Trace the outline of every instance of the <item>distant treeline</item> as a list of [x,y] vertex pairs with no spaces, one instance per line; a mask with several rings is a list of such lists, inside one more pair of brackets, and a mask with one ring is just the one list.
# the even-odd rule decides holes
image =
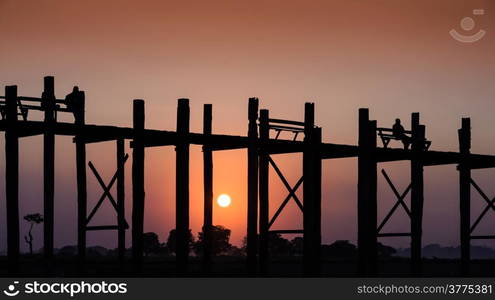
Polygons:
[[[221,225],[217,225],[212,227],[212,249],[215,256],[231,256],[236,257],[245,256],[246,242],[245,237],[240,248],[230,243],[231,230]],[[269,251],[271,256],[276,257],[302,256],[303,252],[303,237],[296,237],[290,240],[277,233],[270,233],[269,238]],[[144,252],[145,256],[175,256],[175,238],[176,240],[175,228],[169,232],[167,239],[161,242],[158,235],[153,232],[144,233]],[[353,259],[357,258],[357,246],[346,240],[338,240],[331,244],[323,244],[321,249],[322,259]],[[429,244],[423,248],[423,257],[433,259],[437,258],[446,259],[458,259],[460,256],[460,247],[453,247],[443,246],[436,244]],[[392,247],[378,243],[378,255],[380,258],[403,257],[410,257],[410,248],[402,248],[396,249]],[[471,256],[475,259],[495,259],[495,249],[485,246],[471,246]],[[199,232],[196,239],[190,230],[190,236],[189,243],[191,255],[202,256],[203,250],[203,242],[204,236],[203,232]],[[117,249],[110,249],[100,246],[92,246],[87,248],[87,256],[117,256]],[[77,246],[70,245],[54,250],[56,256],[75,256],[77,253]],[[42,253],[41,249],[36,253]]]

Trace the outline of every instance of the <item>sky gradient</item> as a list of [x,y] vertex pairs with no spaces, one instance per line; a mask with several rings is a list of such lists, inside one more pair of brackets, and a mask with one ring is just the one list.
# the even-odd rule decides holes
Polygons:
[[[397,116],[409,125],[410,112],[419,112],[434,150],[456,151],[461,117],[471,116],[473,133],[472,152],[495,155],[495,132],[493,128],[495,105],[495,1],[426,0],[266,1],[124,1],[0,0],[0,86],[18,84],[20,95],[41,95],[43,75],[55,75],[56,95],[61,99],[76,85],[86,92],[87,123],[130,126],[132,121],[132,99],[146,99],[146,128],[175,130],[177,98],[190,98],[192,131],[201,132],[203,103],[213,103],[213,132],[243,135],[247,133],[247,98],[259,96],[262,108],[268,108],[273,117],[302,120],[304,101],[316,102],[316,124],[322,127],[324,142],[357,144],[357,108],[369,106],[371,118],[378,120],[379,127],[389,127]],[[344,159],[323,162],[323,243],[330,243],[338,239],[356,240],[356,210],[357,159]],[[424,243],[458,245],[458,175],[454,165],[425,168]],[[174,169],[175,155],[172,147],[146,149],[146,179],[145,231],[155,231],[163,242],[174,225],[175,194]],[[246,208],[246,151],[239,150],[214,153],[214,196],[227,192],[234,201],[229,208],[214,207],[214,222],[232,229],[232,241],[239,245],[245,234]],[[56,247],[76,243],[75,147],[69,137],[58,137],[56,149]],[[21,215],[42,211],[42,136],[21,139],[20,199]],[[201,229],[203,208],[201,147],[191,146],[191,228],[195,234]],[[114,142],[88,146],[88,157],[108,181],[115,169]],[[462,32],[459,21],[469,15],[477,22],[473,32],[484,29],[488,34],[474,44],[459,43],[448,34],[452,28]],[[0,250],[6,249],[3,133],[0,142]],[[300,155],[275,156],[292,185],[299,179],[302,163]],[[402,189],[409,185],[408,163],[381,164]],[[276,227],[288,229],[300,229],[302,217],[292,202]],[[383,178],[379,177],[379,221],[386,213],[395,200]],[[490,196],[495,196],[494,170],[473,171],[473,176]],[[272,214],[287,193],[272,171],[270,198]],[[116,233],[88,233],[88,244],[116,247]],[[88,212],[102,191],[88,169]],[[113,214],[108,202],[94,219],[101,224],[114,223]],[[388,231],[408,230],[404,213],[393,217]],[[130,162],[126,169],[127,220],[130,220],[131,202]],[[489,212],[478,233],[492,234],[495,216]],[[394,246],[407,247],[410,240],[404,238],[387,238],[380,241]],[[473,219],[484,206],[484,201],[473,192]],[[37,226],[34,248],[41,247],[41,226]],[[473,16],[472,9],[485,9],[484,16]],[[28,226],[22,221],[21,233]],[[60,119],[72,121],[69,115]]]

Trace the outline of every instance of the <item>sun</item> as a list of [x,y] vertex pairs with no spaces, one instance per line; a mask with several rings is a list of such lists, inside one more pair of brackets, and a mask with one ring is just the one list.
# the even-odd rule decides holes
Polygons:
[[220,207],[228,207],[231,203],[231,197],[229,195],[225,194],[218,195],[217,202]]

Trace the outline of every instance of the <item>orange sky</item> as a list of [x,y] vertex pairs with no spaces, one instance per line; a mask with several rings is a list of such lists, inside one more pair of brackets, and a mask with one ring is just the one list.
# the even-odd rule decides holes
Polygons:
[[[368,107],[380,126],[388,126],[397,116],[407,121],[412,111],[419,111],[435,150],[457,150],[457,129],[463,116],[472,116],[474,152],[495,154],[495,133],[492,129],[495,89],[492,82],[495,77],[495,1],[425,0],[265,1],[125,1],[0,0],[0,85],[17,84],[21,95],[40,95],[43,75],[55,75],[57,96],[62,97],[76,84],[86,91],[88,123],[120,125],[131,125],[132,98],[146,99],[146,124],[148,128],[175,129],[176,98],[191,98],[191,129],[201,131],[202,103],[213,103],[215,133],[243,134],[247,133],[247,99],[253,96],[260,97],[262,108],[270,108],[272,116],[301,120],[304,101],[316,102],[317,124],[323,127],[324,141],[355,144],[357,133],[357,108]],[[356,159],[324,162],[323,221],[324,243],[338,239],[356,240]],[[453,245],[458,244],[457,175],[454,166],[428,168],[425,172],[426,191],[424,241]],[[170,147],[146,150],[146,231],[156,231],[163,241],[174,223],[174,150]],[[238,245],[245,234],[246,164],[244,151],[215,152],[215,195],[226,193],[233,195],[233,204],[229,209],[215,207],[214,222],[231,228],[234,242]],[[57,218],[56,225],[57,246],[76,243],[76,213],[74,148],[70,138],[57,138],[56,191]],[[42,170],[41,136],[21,141],[21,214],[42,210]],[[191,147],[191,227],[196,234],[202,223],[202,164],[200,147]],[[476,44],[466,44],[453,40],[448,33],[453,28],[461,31],[459,21],[477,8],[485,8],[485,16],[475,16],[476,28],[487,30],[486,36]],[[108,180],[114,172],[114,144],[89,145],[88,156]],[[300,173],[300,156],[276,157],[291,183],[295,183]],[[404,188],[408,182],[407,163],[384,164],[393,178]],[[90,244],[102,244],[108,247],[117,246],[115,233],[89,233]],[[380,219],[392,204],[394,198],[380,177]],[[278,226],[295,230],[301,223],[293,204]],[[478,170],[474,174],[489,195],[495,195],[495,190],[489,179],[495,172]],[[271,196],[273,211],[285,195],[282,184],[273,176]],[[88,170],[90,203],[94,203],[101,192]],[[4,180],[0,180],[0,220],[4,220]],[[407,223],[399,218],[391,224],[390,231],[404,229]],[[483,201],[473,196],[473,217],[482,209]],[[396,246],[407,246],[408,240],[401,238],[383,241]],[[110,211],[107,206],[98,220],[105,224],[110,222]],[[0,250],[5,246],[5,227],[0,225]],[[131,202],[130,175],[128,171],[127,202]],[[481,228],[486,234],[493,223],[488,221]],[[3,149],[1,151],[0,170],[4,169]]]

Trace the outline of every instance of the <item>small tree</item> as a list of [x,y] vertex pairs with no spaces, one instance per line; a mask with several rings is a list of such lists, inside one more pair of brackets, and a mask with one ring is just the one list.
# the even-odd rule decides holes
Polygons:
[[269,232],[268,236],[268,240],[269,250],[270,254],[274,256],[286,256],[290,254],[291,250],[291,245],[290,241],[282,237],[280,233]]
[[[232,246],[229,242],[230,237],[231,233],[231,230],[223,226],[219,225],[216,225],[211,228],[211,239],[212,254],[217,255],[228,252]],[[198,240],[193,246],[194,250],[198,256],[203,254],[204,232],[202,231],[198,233]]]
[[347,240],[338,240],[333,243],[329,245],[322,245],[321,249],[322,251],[322,256],[328,258],[349,259],[357,257],[357,250],[356,246],[351,243]]
[[143,234],[143,251],[145,255],[146,256],[147,256],[151,253],[155,253],[159,251],[160,245],[159,239],[157,234],[153,232],[148,232]]
[[303,255],[303,246],[304,242],[303,237],[295,237],[290,241],[291,247],[291,255],[298,256]]
[[30,253],[32,256],[33,252],[33,239],[32,230],[35,224],[39,224],[43,222],[44,220],[43,215],[39,214],[40,213],[36,213],[34,214],[29,214],[24,216],[24,220],[25,220],[30,223],[30,227],[27,235],[24,236],[25,241],[29,246]]
[[378,257],[387,258],[391,257],[392,256],[397,252],[396,249],[390,246],[384,245],[383,244],[378,242],[377,245],[377,251]]
[[[176,249],[176,229],[172,229],[169,233],[166,246],[170,252],[175,253]],[[189,232],[189,242],[188,244],[190,249],[194,242],[194,238],[190,229]]]

